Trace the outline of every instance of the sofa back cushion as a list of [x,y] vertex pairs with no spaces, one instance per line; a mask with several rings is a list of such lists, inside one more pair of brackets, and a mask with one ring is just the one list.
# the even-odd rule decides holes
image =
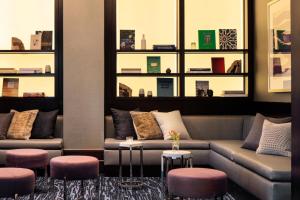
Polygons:
[[244,116],[204,116],[198,115],[200,116],[183,116],[183,120],[185,125],[189,132],[192,139],[210,140],[219,139],[223,140],[224,139],[239,140],[243,138],[243,128]]
[[[240,140],[244,138],[248,132],[246,133],[247,130],[244,130],[244,119],[252,118],[248,116],[214,116],[198,115],[196,116],[182,116],[183,121],[192,139],[208,140],[219,139],[223,139]],[[105,116],[105,138],[114,138],[114,128],[112,118],[111,116]],[[249,122],[251,128],[251,119]]]
[[56,126],[55,127],[54,138],[63,138],[63,116],[59,115],[60,116],[57,116]]

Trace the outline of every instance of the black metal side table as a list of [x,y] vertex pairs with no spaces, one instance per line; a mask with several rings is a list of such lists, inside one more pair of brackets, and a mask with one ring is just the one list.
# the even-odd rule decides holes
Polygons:
[[[119,186],[123,188],[130,188],[128,189],[138,188],[142,187],[144,183],[143,182],[143,146],[141,142],[137,141],[124,141],[126,142],[121,142],[119,145]],[[133,175],[133,161],[132,154],[135,149],[139,150],[140,152],[140,180],[134,180]],[[129,148],[129,161],[130,173],[129,180],[124,181],[123,179],[124,179],[122,175],[123,170],[122,155],[122,150],[128,150]]]

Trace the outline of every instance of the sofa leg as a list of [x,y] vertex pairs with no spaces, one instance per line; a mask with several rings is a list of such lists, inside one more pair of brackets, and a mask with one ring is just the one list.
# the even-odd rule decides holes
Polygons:
[[84,192],[85,194],[84,185],[84,180],[81,180],[81,195],[84,200]]

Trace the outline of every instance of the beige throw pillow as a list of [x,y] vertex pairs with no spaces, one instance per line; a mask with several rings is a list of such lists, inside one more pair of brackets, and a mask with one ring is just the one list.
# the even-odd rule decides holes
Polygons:
[[130,113],[133,120],[133,122],[136,132],[137,136],[139,140],[155,139],[159,139],[163,138],[163,135],[152,113],[148,112],[137,112],[131,111]]
[[8,140],[9,139],[28,140],[30,138],[31,134],[32,127],[38,113],[38,110],[31,110],[22,112],[14,111],[16,110],[12,110],[10,111],[14,113],[14,115],[10,125],[7,136]]

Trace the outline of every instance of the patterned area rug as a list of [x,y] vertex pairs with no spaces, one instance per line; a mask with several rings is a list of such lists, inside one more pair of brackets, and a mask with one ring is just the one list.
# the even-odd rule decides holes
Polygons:
[[[100,183],[100,188],[102,188],[102,194],[96,192],[95,181],[85,181],[84,187],[85,189],[84,193],[84,197],[82,197],[81,192],[81,186],[80,181],[72,181],[68,182],[67,186],[68,190],[68,200],[95,200],[99,199],[106,200],[166,200],[166,196],[164,190],[161,186],[160,178],[144,178],[144,184],[143,188],[130,190],[131,189],[119,189],[118,184],[119,179],[114,177],[104,177],[103,180],[103,187]],[[37,184],[38,186],[37,193],[36,191],[34,200],[63,200],[63,181],[55,181],[55,190],[51,190],[45,187],[43,178],[38,178]],[[230,194],[226,194],[223,199],[226,200],[235,200]],[[20,197],[19,200],[28,200],[30,197]],[[9,200],[6,198],[1,198],[4,200]]]

